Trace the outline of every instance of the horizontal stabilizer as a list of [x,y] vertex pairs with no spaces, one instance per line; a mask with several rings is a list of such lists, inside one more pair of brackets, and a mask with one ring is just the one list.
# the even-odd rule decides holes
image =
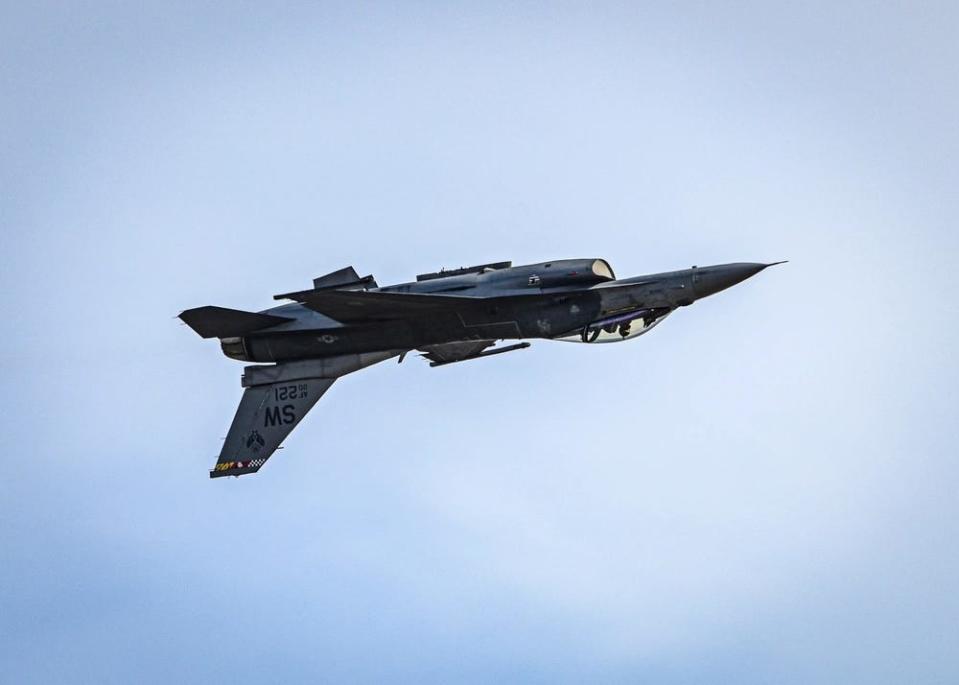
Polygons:
[[293,319],[273,315],[243,311],[214,306],[204,306],[184,311],[178,317],[203,338],[213,338],[236,337],[291,321]]

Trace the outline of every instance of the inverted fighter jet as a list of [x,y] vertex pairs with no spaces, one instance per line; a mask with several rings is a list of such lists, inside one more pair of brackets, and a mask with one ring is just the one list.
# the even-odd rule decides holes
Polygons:
[[[372,276],[362,277],[350,266],[315,279],[311,289],[277,295],[273,298],[292,302],[255,313],[207,305],[184,311],[178,317],[203,338],[219,338],[223,353],[232,359],[259,364],[245,367],[241,380],[244,393],[210,478],[256,473],[337,378],[396,356],[401,363],[408,352],[416,350],[435,367],[528,348],[530,338],[594,344],[629,340],[649,332],[676,309],[733,286],[774,264],[740,263],[700,267],[617,280],[609,263],[601,259],[570,259],[513,267],[511,262],[499,262],[418,275],[415,282],[379,287]],[[498,341],[521,341],[499,347]]]

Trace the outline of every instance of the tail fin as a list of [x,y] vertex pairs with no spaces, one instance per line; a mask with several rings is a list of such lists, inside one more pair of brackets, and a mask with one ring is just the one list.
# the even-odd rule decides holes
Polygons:
[[178,317],[203,338],[218,338],[242,336],[255,331],[271,327],[293,319],[267,314],[257,313],[212,306],[205,306],[183,311]]
[[209,477],[237,476],[255,472],[260,469],[299,422],[334,382],[336,378],[308,378],[246,387],[242,398],[215,466]]
[[209,477],[236,476],[257,472],[337,378],[397,356],[401,350],[343,355],[269,365],[245,366],[241,384],[245,390],[216,464]]

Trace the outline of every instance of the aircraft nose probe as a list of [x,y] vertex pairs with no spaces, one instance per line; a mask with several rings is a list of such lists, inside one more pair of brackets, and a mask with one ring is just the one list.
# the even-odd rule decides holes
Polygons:
[[784,263],[788,260],[769,263],[737,263],[714,266],[696,270],[693,280],[694,290],[697,300],[714,294],[738,284],[765,269],[772,266]]

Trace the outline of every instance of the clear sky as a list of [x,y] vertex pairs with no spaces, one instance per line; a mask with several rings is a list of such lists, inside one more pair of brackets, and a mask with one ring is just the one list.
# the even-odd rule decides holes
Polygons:
[[[4,3],[0,12],[0,269],[3,473],[0,479],[0,682],[350,682],[953,683],[959,679],[959,552],[956,257],[959,252],[959,14],[954,3],[758,3],[565,4],[79,3]],[[211,481],[207,477],[239,399],[241,367],[173,318],[183,309],[208,304],[256,310],[273,305],[272,294],[306,288],[311,278],[350,264],[386,284],[442,267],[509,259],[518,264],[567,257],[606,257],[621,276],[732,261],[792,261],[677,314],[639,341],[598,347],[537,342],[527,351],[432,370],[416,357],[339,380],[259,475]]]

